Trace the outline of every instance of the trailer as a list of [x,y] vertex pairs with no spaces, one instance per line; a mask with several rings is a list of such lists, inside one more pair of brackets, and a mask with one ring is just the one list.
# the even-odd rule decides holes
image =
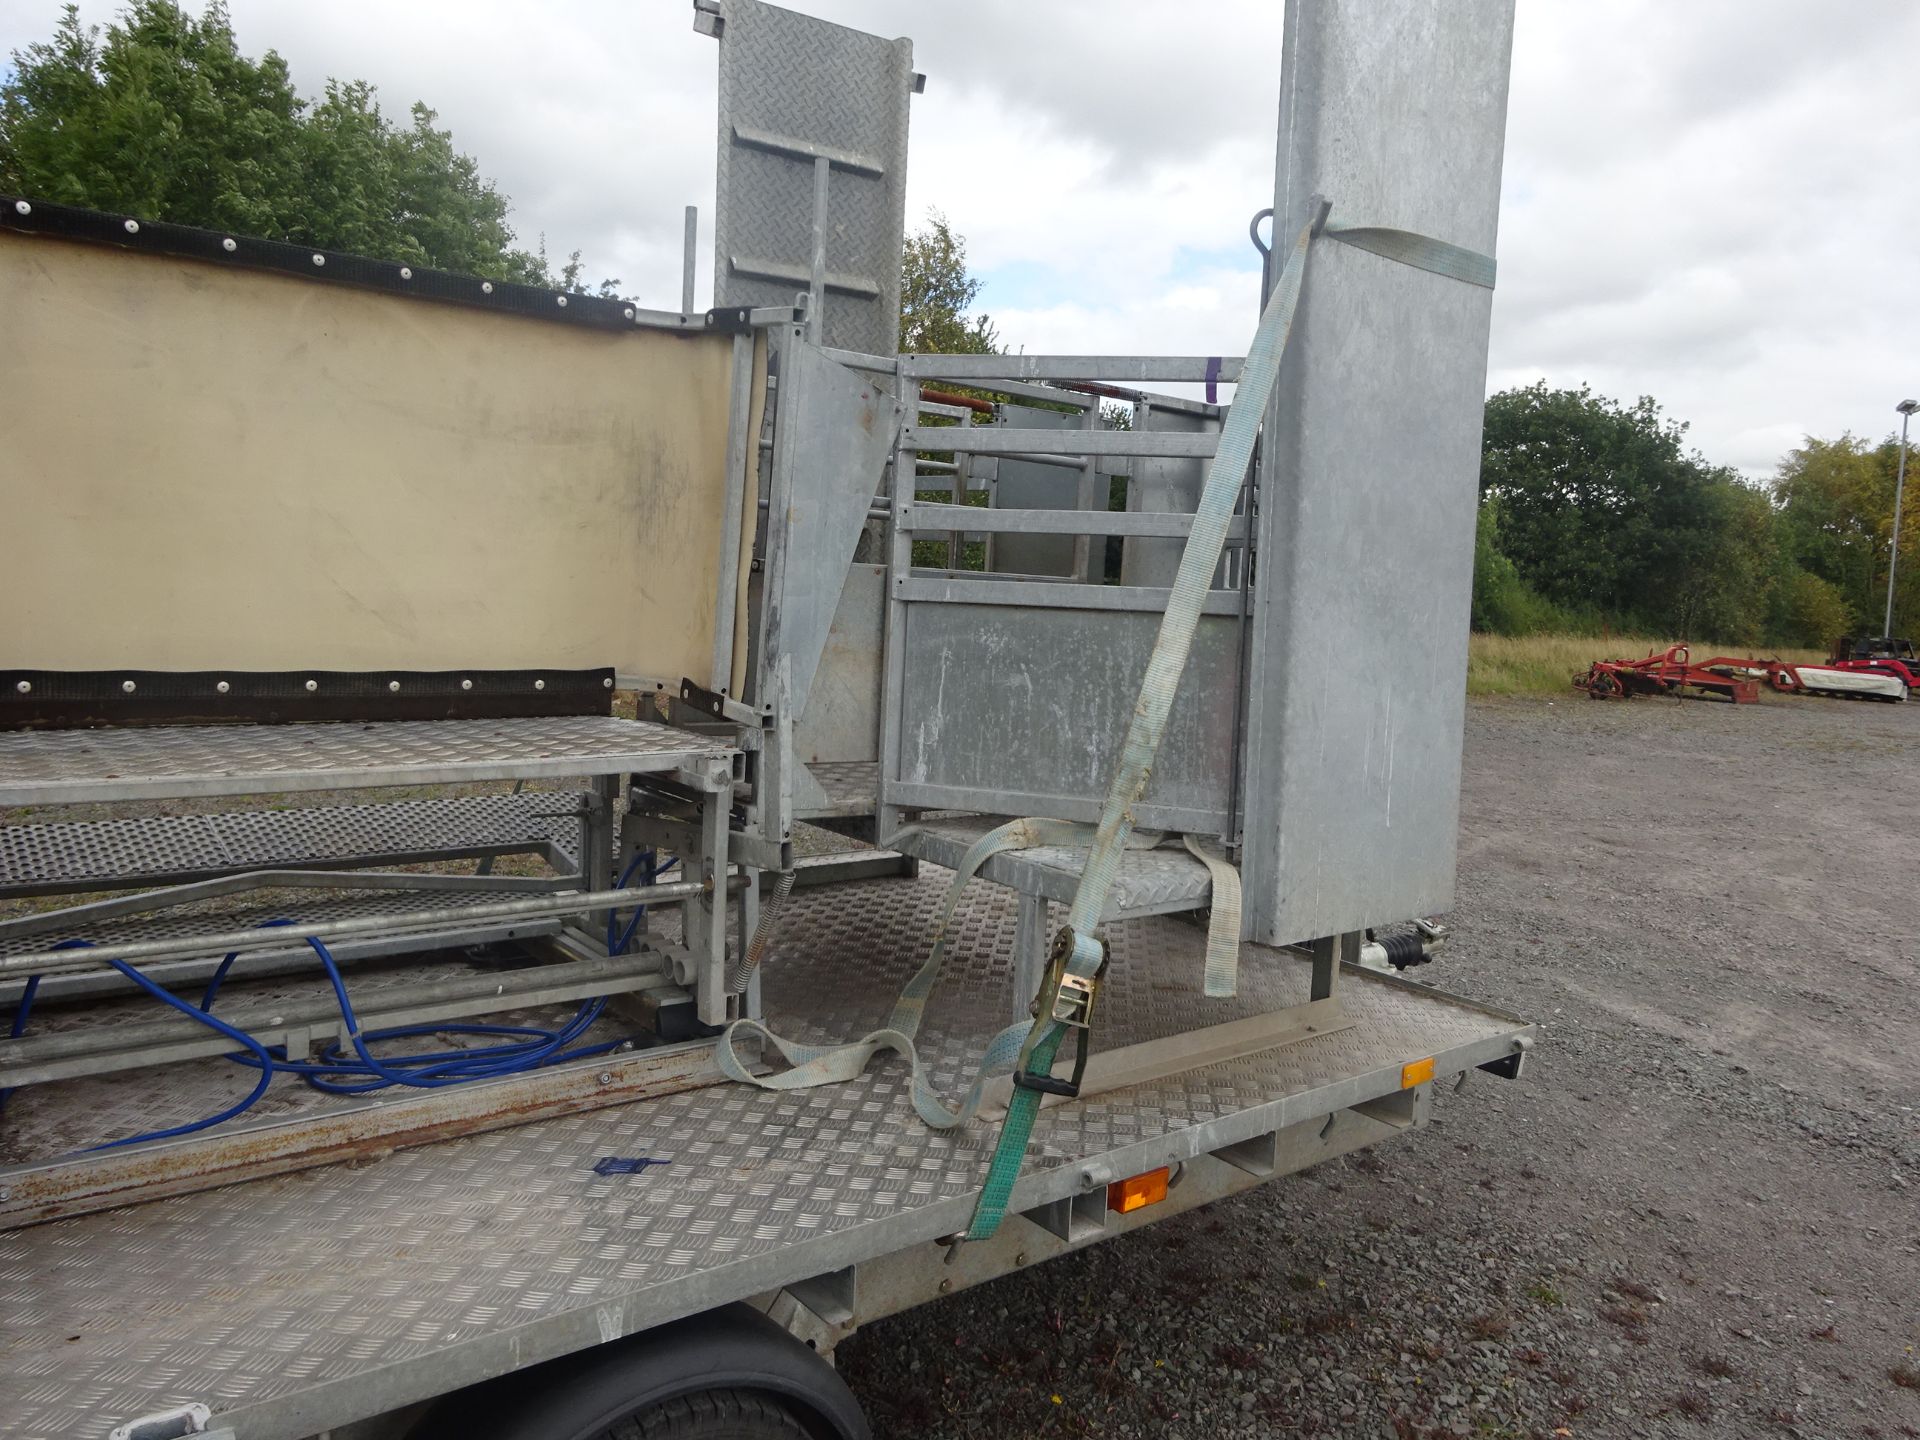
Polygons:
[[[0,957],[0,1415],[17,1438],[865,1437],[831,1353],[860,1326],[1422,1127],[1436,1085],[1521,1074],[1533,1026],[1399,973],[1432,960],[1452,898],[1474,513],[1512,1],[1289,0],[1263,308],[1244,356],[895,354],[913,49],[751,0],[695,0],[721,64],[714,305],[662,309],[0,196],[0,381],[12,413],[0,497],[19,545],[0,583]],[[807,823],[879,843],[804,855]]]

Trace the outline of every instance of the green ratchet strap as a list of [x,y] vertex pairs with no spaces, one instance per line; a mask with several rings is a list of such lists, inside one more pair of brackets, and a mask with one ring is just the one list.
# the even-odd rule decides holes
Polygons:
[[1045,1092],[1054,1081],[1049,1072],[1063,1037],[1059,993],[1067,983],[1091,987],[1104,960],[1104,948],[1092,938],[1133,824],[1133,809],[1145,791],[1211,580],[1217,566],[1294,319],[1312,237],[1326,218],[1327,202],[1316,199],[1310,221],[1301,228],[1245,358],[1234,402],[1227,411],[1117,766],[1108,791],[1092,849],[1062,931],[1027,1044],[1023,1047],[1000,1136],[966,1238],[991,1238],[1004,1217]]
[[[732,1023],[716,1041],[716,1066],[729,1078],[773,1090],[801,1089],[859,1077],[874,1056],[887,1050],[901,1053],[910,1064],[912,1102],[922,1121],[935,1130],[964,1125],[978,1109],[986,1083],[1005,1073],[1022,1053],[1030,1025],[1025,1021],[1009,1026],[988,1042],[975,1078],[959,1106],[949,1110],[927,1079],[915,1042],[927,1003],[945,965],[952,914],[966,885],[988,859],[1004,851],[1049,846],[1087,847],[1094,837],[1090,826],[1049,819],[1016,819],[982,835],[966,850],[929,935],[929,958],[903,988],[885,1025],[850,1044],[808,1045],[783,1040],[759,1021],[745,1018]],[[733,1045],[739,1034],[759,1035],[790,1065],[788,1069],[769,1075],[754,1075]],[[1145,849],[1160,843],[1160,835],[1129,836],[1128,848]]]
[[[1085,1067],[1094,997],[1107,964],[1107,946],[1094,935],[1125,850],[1153,847],[1162,837],[1134,834],[1133,812],[1145,791],[1186,662],[1211,577],[1216,570],[1297,310],[1310,247],[1317,234],[1441,276],[1492,289],[1495,269],[1492,258],[1428,237],[1385,227],[1326,225],[1329,203],[1315,196],[1245,358],[1234,402],[1228,409],[1098,827],[1038,818],[1016,819],[976,839],[960,863],[932,928],[928,960],[904,987],[885,1026],[850,1044],[802,1045],[782,1040],[756,1020],[736,1020],[716,1042],[716,1063],[727,1077],[769,1089],[789,1090],[856,1078],[881,1051],[899,1051],[912,1067],[912,1102],[923,1121],[937,1130],[963,1125],[978,1111],[986,1083],[1011,1069],[1014,1088],[966,1239],[993,1236],[1009,1206],[1043,1097],[1076,1094]],[[1091,846],[1065,924],[1054,940],[1031,1020],[1007,1027],[988,1041],[973,1081],[958,1107],[948,1109],[927,1081],[914,1044],[927,1002],[945,963],[949,928],[960,894],[982,864],[999,852],[1044,846]],[[1231,996],[1236,984],[1241,899],[1239,877],[1231,864],[1189,835],[1184,844],[1210,870],[1213,913],[1207,941],[1204,992],[1210,997]],[[739,1033],[761,1035],[789,1065],[778,1074],[754,1075],[732,1045]],[[1071,1034],[1077,1044],[1072,1079],[1051,1074],[1060,1049]]]

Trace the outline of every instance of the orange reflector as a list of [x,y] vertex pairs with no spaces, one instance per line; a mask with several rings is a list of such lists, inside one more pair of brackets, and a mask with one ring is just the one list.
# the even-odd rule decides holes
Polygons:
[[1169,1166],[1111,1183],[1108,1188],[1108,1208],[1116,1213],[1126,1214],[1164,1200],[1168,1195],[1170,1173]]
[[1430,1057],[1403,1065],[1401,1073],[1401,1088],[1405,1089],[1413,1087],[1431,1080],[1435,1072],[1435,1060]]

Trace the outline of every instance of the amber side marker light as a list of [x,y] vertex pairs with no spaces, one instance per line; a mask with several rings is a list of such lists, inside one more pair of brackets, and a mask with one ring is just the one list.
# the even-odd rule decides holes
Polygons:
[[1111,1211],[1125,1214],[1165,1200],[1169,1189],[1170,1167],[1161,1168],[1111,1183],[1108,1187],[1108,1206]]
[[1433,1079],[1435,1072],[1435,1060],[1431,1057],[1404,1064],[1401,1071],[1401,1089],[1409,1089]]

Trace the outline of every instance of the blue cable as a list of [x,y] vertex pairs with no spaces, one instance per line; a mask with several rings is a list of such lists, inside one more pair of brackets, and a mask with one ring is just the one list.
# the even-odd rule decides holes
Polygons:
[[87,1153],[191,1134],[224,1122],[250,1109],[265,1093],[273,1078],[274,1059],[269,1050],[253,1037],[177,997],[121,959],[109,959],[111,966],[154,997],[246,1047],[256,1056],[261,1073],[252,1091],[242,1100],[217,1113],[186,1124],[111,1141],[88,1148]]
[[[19,1039],[25,1032],[42,978],[38,973],[28,977],[12,1018],[9,1031],[9,1039]],[[51,947],[56,950],[87,947],[91,942],[70,938]],[[7,1104],[16,1087],[0,1089],[0,1114],[4,1113]]]
[[[625,889],[636,871],[644,865],[646,872],[642,884],[650,886],[680,862],[677,856],[654,869],[654,851],[643,850],[636,853],[616,882],[614,889]],[[610,909],[608,913],[606,943],[609,954],[617,956],[624,953],[634,938],[647,912],[645,905],[641,905],[623,931],[617,931],[618,919],[617,912]]]
[[[328,1047],[317,1062],[272,1061],[274,1068],[301,1075],[312,1087],[332,1094],[355,1095],[399,1085],[421,1088],[442,1088],[471,1080],[517,1073],[562,1061],[606,1053],[627,1042],[623,1038],[571,1050],[567,1049],[597,1021],[607,1005],[604,996],[584,1003],[560,1031],[492,1024],[414,1025],[363,1033],[335,958],[322,942],[311,937],[306,941],[320,958],[340,1008],[354,1056],[347,1056],[338,1042]],[[439,1050],[383,1059],[372,1054],[370,1043],[445,1033],[521,1037],[506,1045]],[[234,1056],[240,1064],[258,1064],[250,1057]],[[358,1084],[337,1077],[361,1077]]]
[[[175,995],[121,959],[109,959],[108,964],[148,994],[239,1044],[246,1052],[225,1057],[260,1072],[255,1086],[243,1100],[201,1120],[91,1146],[87,1153],[187,1135],[216,1126],[245,1112],[262,1098],[277,1072],[297,1075],[324,1094],[359,1095],[400,1085],[418,1088],[443,1088],[473,1080],[508,1075],[566,1061],[608,1053],[626,1043],[625,1038],[568,1049],[598,1021],[608,1004],[604,996],[583,1002],[572,1018],[558,1030],[486,1023],[420,1024],[363,1032],[335,958],[321,940],[306,936],[306,942],[319,958],[335,995],[354,1055],[348,1056],[338,1042],[326,1048],[317,1062],[290,1060],[283,1046],[270,1047],[211,1013],[213,1004],[239,952],[228,952],[211,977],[198,1008]],[[438,1050],[385,1058],[374,1056],[369,1044],[446,1033],[511,1038],[504,1044]],[[41,976],[29,977],[11,1023],[10,1039],[24,1034]],[[52,949],[93,948],[95,941],[69,938]],[[291,925],[292,919],[265,921],[261,928]],[[0,1092],[0,1110],[10,1092]]]

